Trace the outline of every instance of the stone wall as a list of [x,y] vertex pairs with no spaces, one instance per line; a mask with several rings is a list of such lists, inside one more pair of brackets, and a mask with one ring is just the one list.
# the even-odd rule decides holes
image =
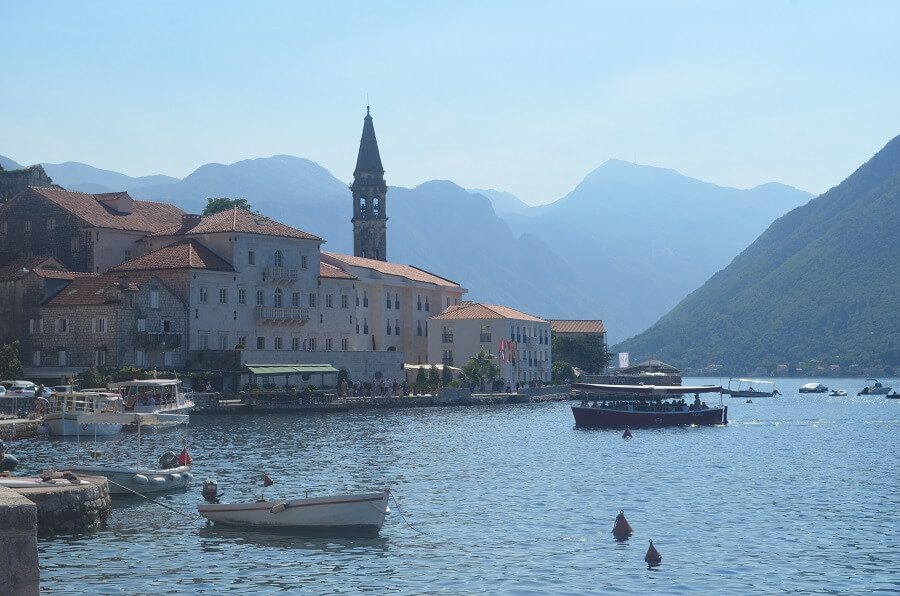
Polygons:
[[21,595],[38,595],[40,591],[40,576],[37,543],[37,507],[31,501],[8,488],[0,487],[0,594]]
[[20,170],[0,171],[0,203],[5,202],[29,186],[46,187],[52,187],[53,183],[41,165],[34,165]]

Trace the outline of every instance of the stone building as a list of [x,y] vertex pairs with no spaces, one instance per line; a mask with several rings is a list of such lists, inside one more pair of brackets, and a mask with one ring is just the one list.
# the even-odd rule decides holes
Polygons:
[[41,165],[34,165],[26,168],[15,170],[4,170],[0,167],[0,203],[4,203],[30,186],[39,187],[54,187],[54,184]]
[[504,306],[464,301],[460,304],[449,308],[431,318],[432,332],[428,339],[428,361],[462,368],[472,356],[481,351],[491,354],[500,369],[500,378],[511,382],[550,381],[552,359],[550,322]]
[[356,167],[354,171],[354,181],[351,186],[352,198],[352,219],[354,239],[354,256],[383,261],[387,261],[386,248],[386,197],[387,187],[372,119],[367,106],[367,114],[365,118]]
[[68,191],[57,188],[42,188],[30,186],[0,206],[0,253],[18,256],[47,255],[55,257],[73,271],[101,273],[134,257],[135,243],[145,236],[180,223],[183,211],[171,204],[133,200],[126,192],[93,194]]

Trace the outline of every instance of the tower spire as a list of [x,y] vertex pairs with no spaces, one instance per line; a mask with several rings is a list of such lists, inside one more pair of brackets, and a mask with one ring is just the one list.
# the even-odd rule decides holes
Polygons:
[[386,261],[386,196],[387,188],[369,105],[365,117],[353,182],[351,186],[353,207],[354,249],[354,256]]

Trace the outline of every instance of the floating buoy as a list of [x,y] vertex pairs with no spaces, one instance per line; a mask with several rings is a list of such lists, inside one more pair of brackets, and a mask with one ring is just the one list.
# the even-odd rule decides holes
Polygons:
[[645,562],[652,564],[657,564],[661,563],[661,555],[658,551],[653,545],[653,541],[651,539],[649,542],[650,544],[647,552],[645,556]]
[[178,456],[177,461],[179,466],[188,466],[192,464],[192,459],[187,450],[185,446],[182,451]]
[[747,399],[746,402],[747,403],[752,403],[752,400],[751,399]]
[[617,515],[612,533],[617,538],[626,538],[632,535],[634,532],[624,515],[624,511],[620,509],[620,513]]
[[95,459],[96,459],[103,453],[99,450],[94,449],[89,452],[90,456]]
[[623,438],[628,439],[632,438],[632,434],[629,426],[626,426],[626,428],[622,436]]

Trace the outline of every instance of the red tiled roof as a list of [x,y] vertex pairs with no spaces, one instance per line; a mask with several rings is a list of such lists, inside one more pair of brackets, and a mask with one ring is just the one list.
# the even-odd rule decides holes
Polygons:
[[186,227],[180,220],[177,225],[167,227],[156,232],[153,236],[169,236],[203,234],[221,232],[236,232],[317,240],[323,240],[317,236],[308,233],[282,224],[264,216],[252,213],[236,207],[231,209],[203,217],[192,227]]
[[117,299],[121,290],[136,291],[148,281],[156,278],[152,274],[114,275],[107,273],[102,275],[89,274],[85,276],[74,280],[65,288],[47,301],[43,306],[101,305]]
[[527,321],[532,322],[548,322],[544,320],[527,314],[508,307],[496,305],[466,302],[462,304],[449,307],[442,313],[432,319],[443,320],[468,319],[510,319]]
[[602,320],[550,320],[551,328],[554,333],[583,333],[600,334],[607,333]]
[[357,279],[357,277],[334,266],[320,261],[320,277],[340,279]]
[[11,200],[28,200],[36,195],[51,201],[82,220],[92,227],[147,232],[155,232],[180,222],[183,211],[171,204],[136,200],[131,201],[132,213],[120,213],[106,204],[128,194],[123,192],[96,195],[53,188],[29,187]]
[[378,260],[326,252],[322,251],[321,255],[331,258],[347,265],[375,270],[381,273],[405,278],[414,281],[429,283],[440,286],[459,287],[459,284],[413,266],[396,264]]
[[146,271],[168,269],[204,269],[230,271],[234,271],[233,266],[195,239],[185,239],[110,269],[115,272],[128,271]]
[[67,271],[66,267],[53,256],[45,255],[38,255],[36,256],[14,256],[4,260],[0,266],[0,280],[10,280],[19,278],[23,275],[22,269],[32,270],[49,266],[55,266],[57,271]]

